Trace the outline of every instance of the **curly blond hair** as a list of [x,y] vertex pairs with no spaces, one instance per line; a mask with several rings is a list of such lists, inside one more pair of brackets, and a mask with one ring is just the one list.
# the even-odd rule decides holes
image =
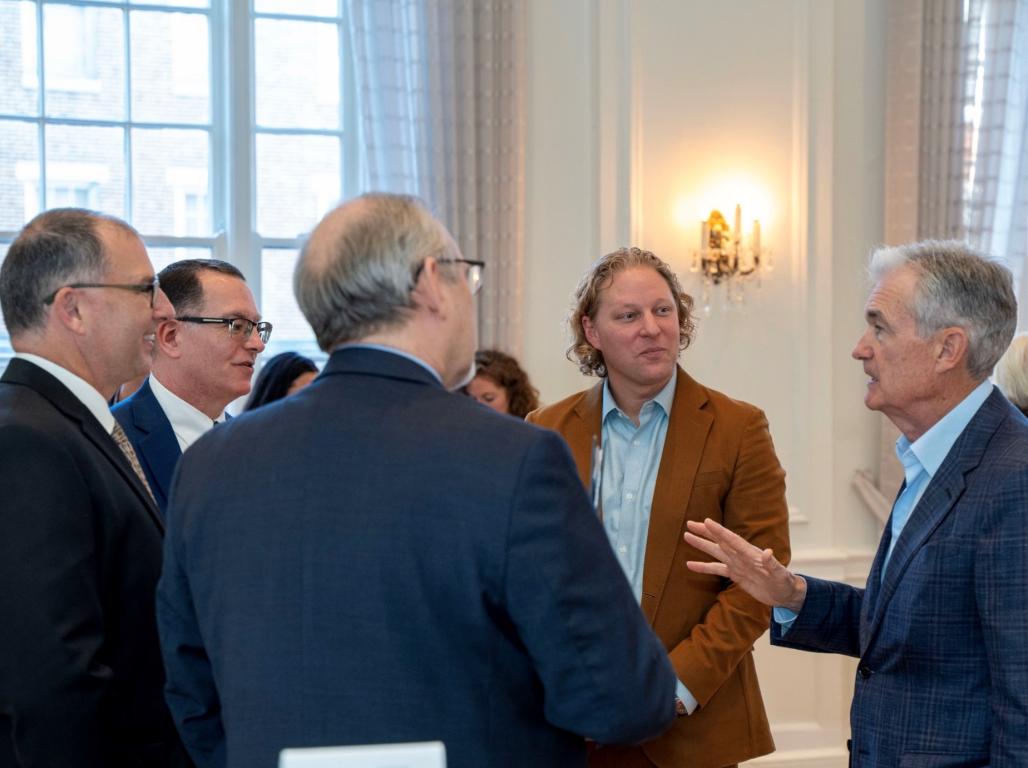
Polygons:
[[606,377],[607,371],[602,352],[591,345],[586,338],[582,322],[584,316],[595,322],[601,292],[608,287],[617,273],[632,267],[648,267],[654,269],[667,283],[678,312],[679,326],[679,351],[686,349],[692,341],[695,325],[692,310],[694,302],[691,296],[683,291],[677,278],[669,265],[651,252],[637,247],[624,247],[602,257],[593,264],[581,280],[574,294],[574,301],[567,321],[569,333],[573,340],[565,355],[569,360],[577,363],[582,374]]

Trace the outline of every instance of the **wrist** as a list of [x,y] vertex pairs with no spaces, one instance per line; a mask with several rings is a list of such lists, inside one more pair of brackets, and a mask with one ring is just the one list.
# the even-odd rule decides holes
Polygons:
[[781,603],[781,606],[797,614],[801,611],[806,597],[807,585],[806,581],[802,576],[792,575],[793,586],[792,593],[788,598]]

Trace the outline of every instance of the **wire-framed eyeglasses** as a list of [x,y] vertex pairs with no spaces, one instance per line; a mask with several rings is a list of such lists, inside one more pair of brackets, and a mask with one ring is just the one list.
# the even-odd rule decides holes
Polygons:
[[159,278],[155,275],[152,280],[144,283],[134,284],[92,283],[74,283],[59,287],[42,299],[45,306],[53,303],[57,293],[65,288],[78,289],[110,288],[129,291],[142,294],[149,294],[149,302],[152,309],[155,305],[156,292],[159,287]]
[[[482,287],[485,262],[478,260],[473,260],[462,258],[440,258],[435,261],[440,264],[459,263],[467,265],[466,278],[472,295],[477,294]],[[416,284],[424,267],[424,260],[417,267],[413,275],[413,283]]]
[[267,344],[270,338],[273,327],[271,323],[266,321],[255,322],[245,318],[235,317],[221,318],[186,316],[178,316],[176,320],[189,323],[211,325],[216,324],[226,326],[231,337],[243,340],[249,339],[255,328],[262,343]]

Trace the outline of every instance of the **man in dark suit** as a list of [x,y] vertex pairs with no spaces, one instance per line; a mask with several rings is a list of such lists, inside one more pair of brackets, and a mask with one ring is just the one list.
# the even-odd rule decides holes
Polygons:
[[727,576],[766,604],[773,605],[772,643],[787,647],[859,657],[851,715],[851,765],[856,766],[1024,766],[1028,761],[1028,534],[1028,422],[986,378],[1013,336],[1017,312],[1010,271],[957,242],[926,242],[878,251],[872,258],[871,272],[876,282],[866,306],[867,329],[853,351],[868,377],[865,405],[886,414],[902,432],[896,448],[906,476],[864,589],[790,573],[767,551],[759,551],[711,521],[691,525],[687,540],[721,562],[688,564],[693,570]]
[[225,406],[249,392],[256,358],[263,351],[271,333],[271,323],[261,322],[254,298],[241,272],[231,264],[214,259],[192,259],[172,263],[159,273],[160,286],[175,310],[175,317],[164,320],[157,326],[151,375],[133,395],[112,409],[133,446],[163,516],[166,509],[172,476],[181,453],[217,423],[226,420]]
[[650,624],[663,642],[678,676],[679,719],[659,738],[640,746],[597,749],[590,756],[590,768],[724,768],[774,750],[752,654],[753,644],[766,631],[770,610],[730,582],[693,574],[684,566],[692,550],[680,539],[687,520],[716,519],[754,543],[787,560],[789,549],[784,473],[778,461],[763,412],[698,383],[676,364],[681,351],[690,343],[694,327],[691,298],[684,292],[669,265],[647,250],[624,247],[597,260],[581,280],[569,323],[575,338],[569,353],[585,373],[601,378],[597,385],[529,415],[528,421],[557,430],[569,444],[583,482],[590,483],[590,449],[595,440],[603,446],[601,512],[606,534]]
[[158,591],[158,620],[168,675],[168,700],[186,745],[200,766],[271,768],[284,747],[436,740],[445,742],[449,768],[584,766],[586,737],[599,742],[634,742],[657,735],[674,717],[674,674],[630,593],[559,436],[498,414],[452,391],[473,376],[476,343],[474,294],[481,282],[483,263],[464,259],[444,227],[411,197],[369,194],[332,211],[315,229],[300,255],[295,281],[299,305],[331,358],[317,380],[297,395],[250,412],[209,433],[183,456],[172,490],[165,568]]
[[16,354],[0,381],[0,627],[0,766],[94,767],[167,766],[188,764],[162,697],[163,675],[152,603],[161,565],[162,523],[128,443],[106,406],[117,385],[148,370],[155,324],[170,312],[139,236],[123,221],[81,210],[57,209],[37,216],[19,233],[0,270],[0,303]]

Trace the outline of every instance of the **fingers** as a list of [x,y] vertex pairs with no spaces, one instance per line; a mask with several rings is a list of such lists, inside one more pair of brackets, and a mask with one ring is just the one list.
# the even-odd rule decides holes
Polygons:
[[686,532],[684,535],[685,542],[715,559],[723,561],[725,557],[717,544],[709,540],[696,535],[691,532]]
[[725,564],[718,562],[687,561],[686,565],[691,570],[697,573],[714,575],[726,578],[730,578],[728,568]]

